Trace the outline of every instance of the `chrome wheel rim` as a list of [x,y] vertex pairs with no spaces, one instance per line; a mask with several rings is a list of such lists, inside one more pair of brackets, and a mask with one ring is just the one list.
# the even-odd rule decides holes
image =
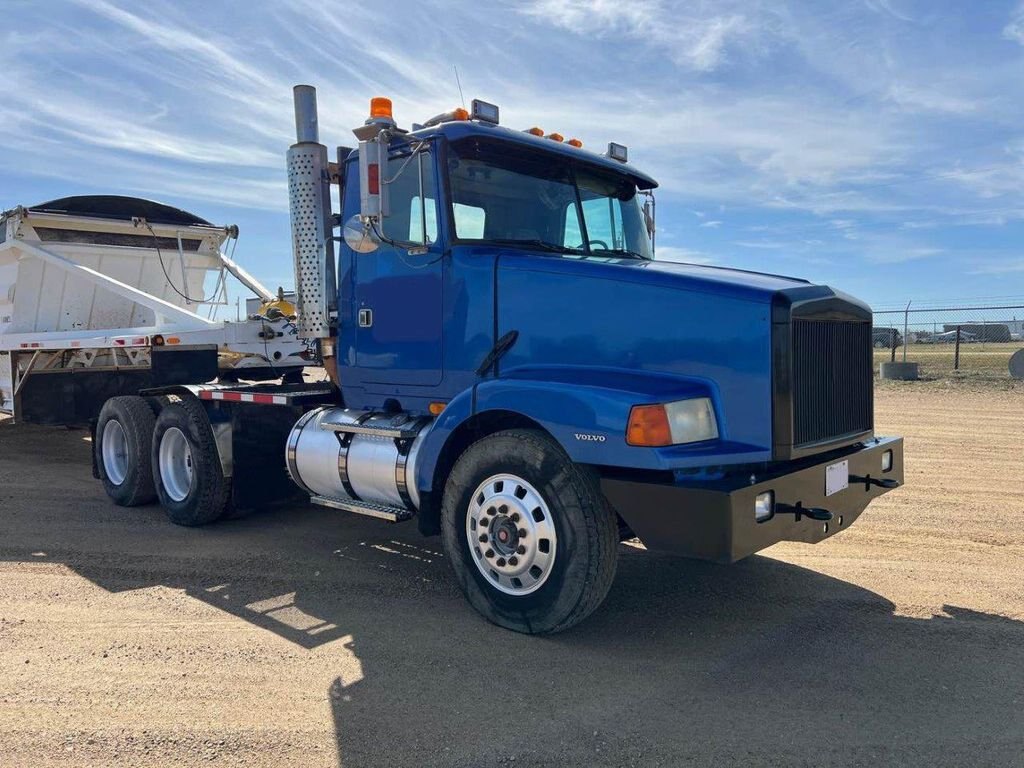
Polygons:
[[178,502],[185,500],[191,489],[193,474],[192,454],[187,439],[182,431],[176,427],[171,427],[162,435],[159,452],[159,469],[162,483],[165,491],[172,500]]
[[128,451],[126,435],[122,426],[117,420],[111,419],[104,426],[101,441],[101,448],[104,470],[109,481],[114,485],[119,486],[125,481],[128,471]]
[[541,495],[530,483],[512,474],[499,474],[487,478],[473,493],[468,511],[466,525],[467,542],[474,563],[491,586],[503,593],[516,596],[528,595],[543,586],[552,571],[557,551],[557,534],[549,508]]

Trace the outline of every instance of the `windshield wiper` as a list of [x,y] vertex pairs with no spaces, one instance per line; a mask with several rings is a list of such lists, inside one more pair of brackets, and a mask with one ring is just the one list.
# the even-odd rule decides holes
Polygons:
[[535,248],[549,252],[562,253],[582,253],[582,250],[557,245],[538,239],[493,238],[488,238],[487,242],[496,244],[507,245],[520,245]]
[[637,252],[624,249],[613,248],[609,249],[598,248],[598,249],[591,248],[591,255],[603,255],[608,254],[643,260],[649,260],[649,257],[646,256]]

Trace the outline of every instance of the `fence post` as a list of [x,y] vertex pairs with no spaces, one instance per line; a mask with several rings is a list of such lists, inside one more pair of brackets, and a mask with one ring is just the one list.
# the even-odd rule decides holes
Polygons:
[[909,316],[909,311],[912,301],[911,299],[908,303],[905,309],[904,336],[903,334],[903,348],[902,361],[905,363],[907,359],[907,340]]
[[961,326],[959,324],[956,329],[955,344],[954,369],[955,371],[959,370],[960,353],[961,335]]

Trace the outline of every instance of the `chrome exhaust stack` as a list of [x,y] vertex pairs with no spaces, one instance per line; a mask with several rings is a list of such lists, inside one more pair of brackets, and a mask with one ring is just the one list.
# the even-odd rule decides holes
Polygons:
[[305,339],[328,339],[334,335],[337,321],[337,285],[335,266],[329,168],[327,147],[319,142],[316,89],[308,85],[296,85],[293,90],[297,141],[287,152],[290,209],[298,316],[298,336]]

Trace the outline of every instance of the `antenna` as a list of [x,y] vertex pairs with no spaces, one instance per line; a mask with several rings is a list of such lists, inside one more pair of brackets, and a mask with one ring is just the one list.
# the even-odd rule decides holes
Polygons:
[[465,102],[460,80],[458,70],[456,65],[453,65],[453,67],[458,88],[462,107],[465,109]]

